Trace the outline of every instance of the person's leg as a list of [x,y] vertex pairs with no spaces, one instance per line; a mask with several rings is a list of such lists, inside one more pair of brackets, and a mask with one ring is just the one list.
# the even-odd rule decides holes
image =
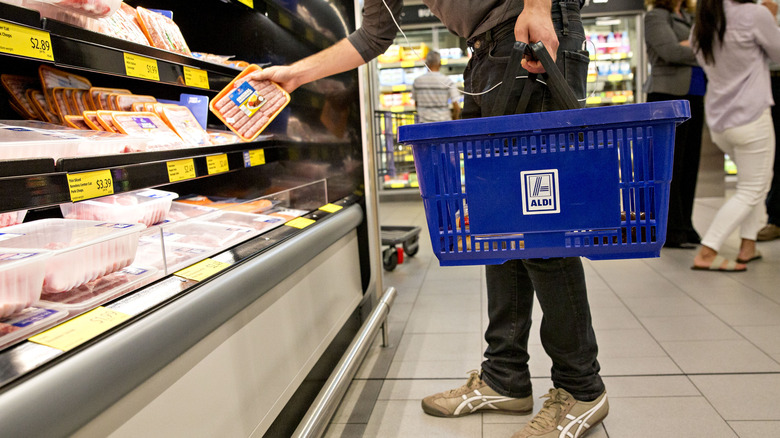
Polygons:
[[[769,192],[765,202],[768,218],[766,226],[759,231],[758,236],[758,240],[764,241],[773,240],[780,237],[780,154],[778,151],[780,148],[780,139],[776,135],[774,166],[773,165],[774,174]],[[772,92],[775,103],[771,110],[773,121],[773,126],[776,134],[780,128],[780,71],[773,71],[771,79]]]
[[702,133],[704,121],[704,109],[703,96],[687,96],[691,111],[691,118],[682,125],[688,125],[685,143],[685,153],[682,174],[681,192],[680,197],[681,201],[683,225],[686,231],[686,242],[700,244],[700,236],[693,226],[692,219],[698,175],[700,163],[702,140]]
[[[727,238],[737,227],[741,226],[750,215],[755,214],[754,208],[760,205],[765,198],[771,182],[771,169],[773,164],[774,144],[774,135],[769,109],[759,119],[744,126],[729,129],[720,133],[712,133],[713,141],[726,153],[733,157],[738,169],[736,192],[718,211],[702,241],[703,246],[694,260],[694,266],[708,267]],[[749,223],[747,231],[753,233],[759,230]],[[737,265],[738,270],[743,270],[744,266]]]

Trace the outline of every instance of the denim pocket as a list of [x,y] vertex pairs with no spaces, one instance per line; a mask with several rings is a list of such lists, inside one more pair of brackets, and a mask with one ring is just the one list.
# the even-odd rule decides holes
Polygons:
[[[574,96],[580,101],[581,107],[584,107],[586,95],[588,64],[590,63],[588,52],[583,50],[577,51],[564,51],[562,56],[563,60],[562,72],[568,84],[574,93]],[[559,61],[558,65],[560,69],[562,64]]]

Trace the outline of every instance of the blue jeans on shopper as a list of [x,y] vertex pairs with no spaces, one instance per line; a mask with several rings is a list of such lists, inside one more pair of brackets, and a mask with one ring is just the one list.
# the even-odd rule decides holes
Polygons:
[[[541,337],[544,348],[553,361],[552,378],[555,386],[566,390],[579,400],[592,401],[604,392],[604,385],[599,375],[600,367],[597,360],[598,349],[592,324],[582,263],[579,258],[511,260],[501,265],[486,266],[489,323],[485,336],[488,346],[482,366],[482,379],[499,394],[517,398],[532,395],[528,359],[528,346],[534,290],[537,296],[544,314],[541,325]],[[464,73],[465,89],[471,92],[486,91],[501,81],[515,40],[513,31],[515,18],[469,41],[473,55]],[[584,31],[580,17],[578,0],[552,1],[553,24],[558,35],[559,45],[556,62],[578,98],[584,99],[588,60],[587,52],[583,51]],[[495,90],[480,96],[465,95],[463,118],[483,117],[490,114],[496,94]],[[546,87],[537,87],[525,112],[537,112],[557,109]],[[516,76],[524,76],[528,73],[521,69]],[[508,105],[514,109],[518,98]]]

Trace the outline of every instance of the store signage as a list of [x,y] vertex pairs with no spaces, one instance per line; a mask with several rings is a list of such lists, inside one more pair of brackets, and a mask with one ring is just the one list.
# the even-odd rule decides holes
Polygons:
[[101,334],[131,318],[131,316],[121,312],[104,307],[98,307],[75,318],[28,339],[29,341],[54,348],[63,351],[68,351]]
[[169,179],[171,183],[188,179],[192,179],[197,177],[195,170],[194,161],[192,158],[186,159],[166,162]]
[[127,53],[124,53],[125,69],[128,76],[145,79],[160,81],[157,61],[153,59]]
[[342,209],[344,207],[329,203],[319,207],[319,211],[320,210],[330,213],[334,213]]
[[440,23],[440,21],[426,5],[409,5],[403,7],[401,13],[400,22],[405,25],[411,24],[430,23]]
[[96,171],[68,174],[67,178],[70,194],[71,201],[75,202],[87,199],[95,198],[114,194],[113,180],[110,169]]
[[0,52],[15,55],[50,61],[54,61],[53,51],[51,43],[50,34],[47,32],[25,27],[2,21],[0,21]]
[[223,262],[211,259],[206,259],[202,261],[174,273],[174,275],[183,278],[196,281],[202,281],[222,271],[230,266],[230,263]]
[[611,14],[637,11],[641,12],[645,9],[643,0],[586,0],[585,4],[581,10],[582,15],[607,14]]
[[229,171],[229,166],[227,154],[222,154],[218,155],[206,156],[208,174],[211,175],[221,173]]
[[302,229],[307,227],[315,223],[315,221],[311,219],[300,217],[297,218],[289,221],[284,224],[287,226],[293,227],[295,228]]
[[183,66],[185,83],[188,87],[189,86],[206,89],[209,89],[209,84],[208,75],[207,71],[184,66]]
[[256,149],[243,152],[244,162],[244,167],[252,167],[262,165],[266,163],[263,149]]

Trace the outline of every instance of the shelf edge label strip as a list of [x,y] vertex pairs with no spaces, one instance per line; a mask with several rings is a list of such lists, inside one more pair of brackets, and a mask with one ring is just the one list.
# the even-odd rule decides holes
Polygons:
[[67,174],[67,178],[71,201],[73,202],[110,195],[114,194],[113,181],[111,171],[107,169],[104,170]]
[[51,42],[50,34],[45,31],[29,28],[0,20],[0,52],[20,56],[49,61],[54,61],[54,57]]
[[315,220],[311,219],[300,217],[299,218],[293,219],[285,223],[284,225],[300,229],[303,229],[315,223]]
[[222,271],[230,266],[231,264],[212,259],[207,259],[175,272],[174,275],[183,278],[200,282]]
[[194,159],[190,158],[191,159],[185,159],[166,162],[169,180],[171,183],[189,179],[193,179],[197,177],[196,171],[195,170]]
[[27,339],[30,341],[66,352],[86,342],[131,318],[130,315],[100,306],[90,311],[41,333]]
[[125,69],[128,76],[145,79],[160,81],[158,65],[156,60],[149,58],[128,53],[124,53]]

